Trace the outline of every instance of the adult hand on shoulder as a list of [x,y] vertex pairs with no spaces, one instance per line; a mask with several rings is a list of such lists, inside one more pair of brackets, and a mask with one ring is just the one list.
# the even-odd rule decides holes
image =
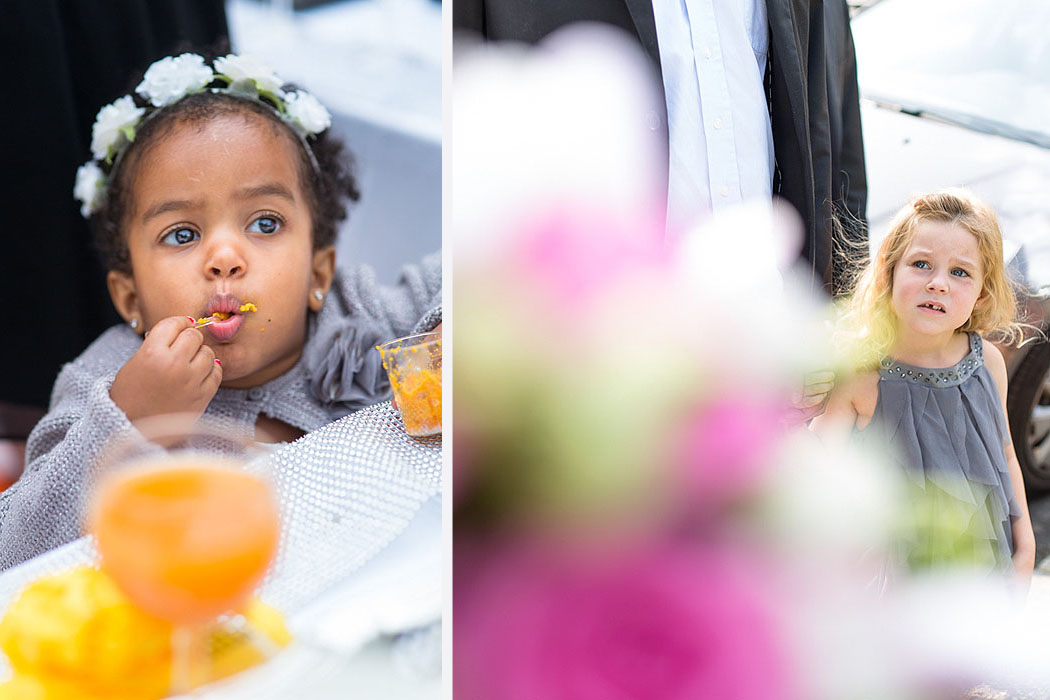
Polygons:
[[110,398],[132,421],[147,416],[178,412],[202,414],[216,393],[222,378],[222,369],[212,349],[204,343],[203,333],[194,328],[195,321],[188,317],[169,317],[158,322],[146,335],[141,346],[117,374],[110,391]]
[[826,408],[829,395],[834,386],[835,374],[830,371],[819,371],[805,374],[803,388],[792,397],[792,419],[801,425],[823,414]]

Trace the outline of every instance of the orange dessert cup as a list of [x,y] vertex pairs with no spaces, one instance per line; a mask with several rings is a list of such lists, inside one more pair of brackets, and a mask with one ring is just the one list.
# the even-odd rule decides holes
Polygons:
[[442,380],[441,333],[426,333],[395,340],[378,346],[406,432],[413,436],[426,436],[442,433]]

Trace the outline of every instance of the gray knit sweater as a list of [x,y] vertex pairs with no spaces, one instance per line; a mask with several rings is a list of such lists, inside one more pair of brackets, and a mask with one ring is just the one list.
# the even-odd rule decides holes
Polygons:
[[[398,287],[379,287],[369,267],[339,273],[320,313],[310,315],[307,342],[300,360],[291,370],[267,383],[248,389],[220,388],[204,413],[242,426],[246,435],[253,436],[256,419],[263,413],[308,433],[353,411],[389,398],[389,387],[374,344],[410,333],[431,329],[440,322],[441,256],[432,254],[419,265],[406,266]],[[122,324],[105,331],[83,354],[63,368],[53,389],[49,411],[33,430],[28,440],[25,472],[19,480],[0,495],[0,570],[79,537],[85,500],[102,448],[112,436],[131,427],[127,417],[113,402],[108,393],[118,371],[140,347],[141,337]]]

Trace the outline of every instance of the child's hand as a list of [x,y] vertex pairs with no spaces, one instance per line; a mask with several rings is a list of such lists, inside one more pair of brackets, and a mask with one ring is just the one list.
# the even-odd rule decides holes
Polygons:
[[203,343],[203,334],[194,327],[194,320],[188,317],[169,317],[157,323],[147,334],[141,346],[118,373],[110,390],[111,399],[132,421],[147,416],[176,412],[203,413],[221,383],[222,369],[212,349]]

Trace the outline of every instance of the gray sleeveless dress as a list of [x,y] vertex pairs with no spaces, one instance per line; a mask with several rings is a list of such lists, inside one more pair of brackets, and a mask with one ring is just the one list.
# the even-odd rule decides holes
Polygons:
[[[888,446],[920,498],[925,526],[912,529],[904,546],[910,564],[936,565],[946,560],[964,558],[992,570],[1011,571],[1012,537],[1011,522],[1021,515],[1013,493],[1004,450],[1007,429],[998,391],[985,365],[981,336],[969,333],[970,351],[958,364],[944,369],[917,368],[886,357],[879,368],[878,399],[870,426],[860,433],[863,440],[876,439]],[[945,542],[945,532],[955,527],[955,536]],[[931,538],[940,538],[932,545]]]

